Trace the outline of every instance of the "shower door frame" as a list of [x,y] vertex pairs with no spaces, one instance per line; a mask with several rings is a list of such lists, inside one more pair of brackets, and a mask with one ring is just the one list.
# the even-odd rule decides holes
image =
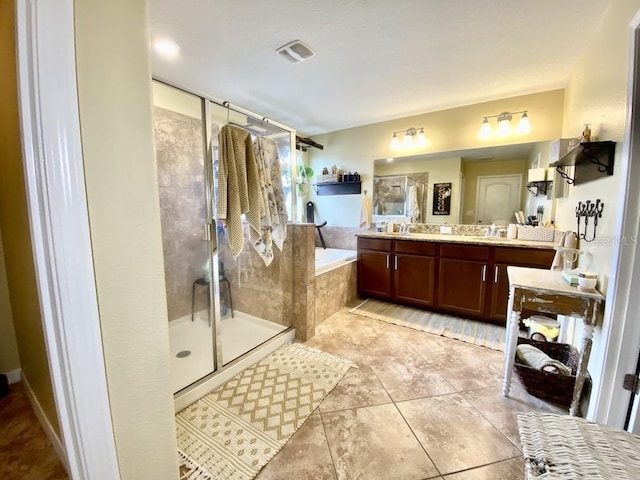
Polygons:
[[[296,131],[287,126],[225,101],[221,101],[199,92],[154,75],[151,79],[165,85],[199,97],[202,103],[201,111],[204,117],[203,134],[205,189],[207,220],[203,225],[208,244],[211,278],[209,291],[211,306],[209,317],[212,326],[213,346],[214,350],[213,368],[211,372],[176,392],[172,392],[174,399],[174,410],[178,412],[213,389],[239,373],[248,366],[260,360],[273,351],[295,338],[295,329],[292,312],[291,324],[283,331],[229,363],[224,364],[222,356],[221,315],[217,228],[217,200],[214,194],[213,148],[209,149],[212,128],[211,113],[211,104],[216,105],[273,125],[289,133],[290,144],[291,198],[289,223],[295,223],[297,203],[297,190],[295,182],[297,176],[296,147]],[[292,284],[294,279],[292,274]]]

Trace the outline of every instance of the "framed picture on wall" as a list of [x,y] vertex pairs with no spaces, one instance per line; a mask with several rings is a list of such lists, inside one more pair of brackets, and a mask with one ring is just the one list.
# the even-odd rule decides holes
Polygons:
[[451,203],[451,197],[452,183],[434,183],[433,205],[433,209],[432,211],[433,215],[450,215]]

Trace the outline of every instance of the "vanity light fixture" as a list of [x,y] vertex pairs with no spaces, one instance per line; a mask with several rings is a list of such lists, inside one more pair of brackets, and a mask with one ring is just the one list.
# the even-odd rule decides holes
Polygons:
[[[403,148],[421,147],[427,145],[427,140],[423,127],[416,128],[412,127],[404,130],[393,132],[392,138],[389,147],[392,150],[399,150]],[[402,143],[397,134],[403,134]]]
[[478,138],[484,140],[491,138],[492,130],[489,120],[491,118],[497,118],[497,127],[496,134],[501,137],[508,136],[511,132],[511,121],[514,115],[522,114],[520,119],[516,128],[516,133],[522,135],[530,133],[531,129],[530,120],[528,116],[528,111],[520,111],[516,112],[503,112],[497,115],[490,115],[484,117],[478,134]]

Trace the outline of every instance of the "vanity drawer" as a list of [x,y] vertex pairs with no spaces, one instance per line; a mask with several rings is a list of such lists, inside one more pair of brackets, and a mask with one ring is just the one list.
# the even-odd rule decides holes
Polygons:
[[406,254],[411,254],[427,256],[436,256],[437,248],[437,244],[432,242],[419,241],[401,240],[395,240],[395,253]]
[[447,258],[469,260],[489,260],[490,247],[486,246],[476,246],[442,243],[440,249],[440,257]]
[[499,263],[513,265],[524,265],[528,266],[550,268],[555,252],[554,250],[511,247],[496,247],[495,252],[495,263]]
[[384,239],[366,238],[359,237],[357,242],[358,250],[370,250],[387,252],[391,251],[392,240],[388,239]]

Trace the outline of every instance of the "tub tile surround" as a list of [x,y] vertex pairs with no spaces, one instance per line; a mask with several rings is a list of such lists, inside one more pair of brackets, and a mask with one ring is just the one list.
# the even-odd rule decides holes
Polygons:
[[[315,333],[315,329],[320,323],[345,306],[355,306],[360,300],[357,294],[357,265],[354,261],[317,276],[315,272],[315,251],[317,243],[317,234],[314,224],[293,224],[295,240],[293,256],[295,268],[294,275],[294,325],[296,329],[296,338],[303,341],[312,338]],[[356,237],[350,232],[354,245]],[[328,243],[328,247],[338,248]]]
[[[516,378],[510,397],[503,397],[500,389],[503,352],[497,351],[351,314],[344,308],[316,327],[316,335],[304,343],[355,362],[359,368],[350,370],[303,427],[259,474],[256,480],[269,480],[273,478],[317,478],[308,474],[313,465],[319,465],[319,479],[348,479],[352,478],[414,480],[430,479],[463,480],[496,479],[519,480],[525,477],[517,430],[517,413],[538,410],[558,413],[563,410],[527,394]],[[286,475],[277,476],[278,468],[283,468]],[[480,382],[473,379],[485,370]],[[439,380],[428,379],[429,375],[437,375]],[[430,382],[438,388],[426,388]],[[329,460],[333,469],[327,467]]]
[[360,300],[357,293],[357,262],[352,262],[317,276],[315,282],[315,315],[316,325],[320,323],[342,308],[346,305],[355,306]]
[[314,261],[315,253],[315,228],[313,224],[293,224],[293,231],[294,241],[293,250],[294,272],[293,289],[294,307],[293,323],[296,330],[296,339],[304,341],[314,336],[315,332],[315,265]]

